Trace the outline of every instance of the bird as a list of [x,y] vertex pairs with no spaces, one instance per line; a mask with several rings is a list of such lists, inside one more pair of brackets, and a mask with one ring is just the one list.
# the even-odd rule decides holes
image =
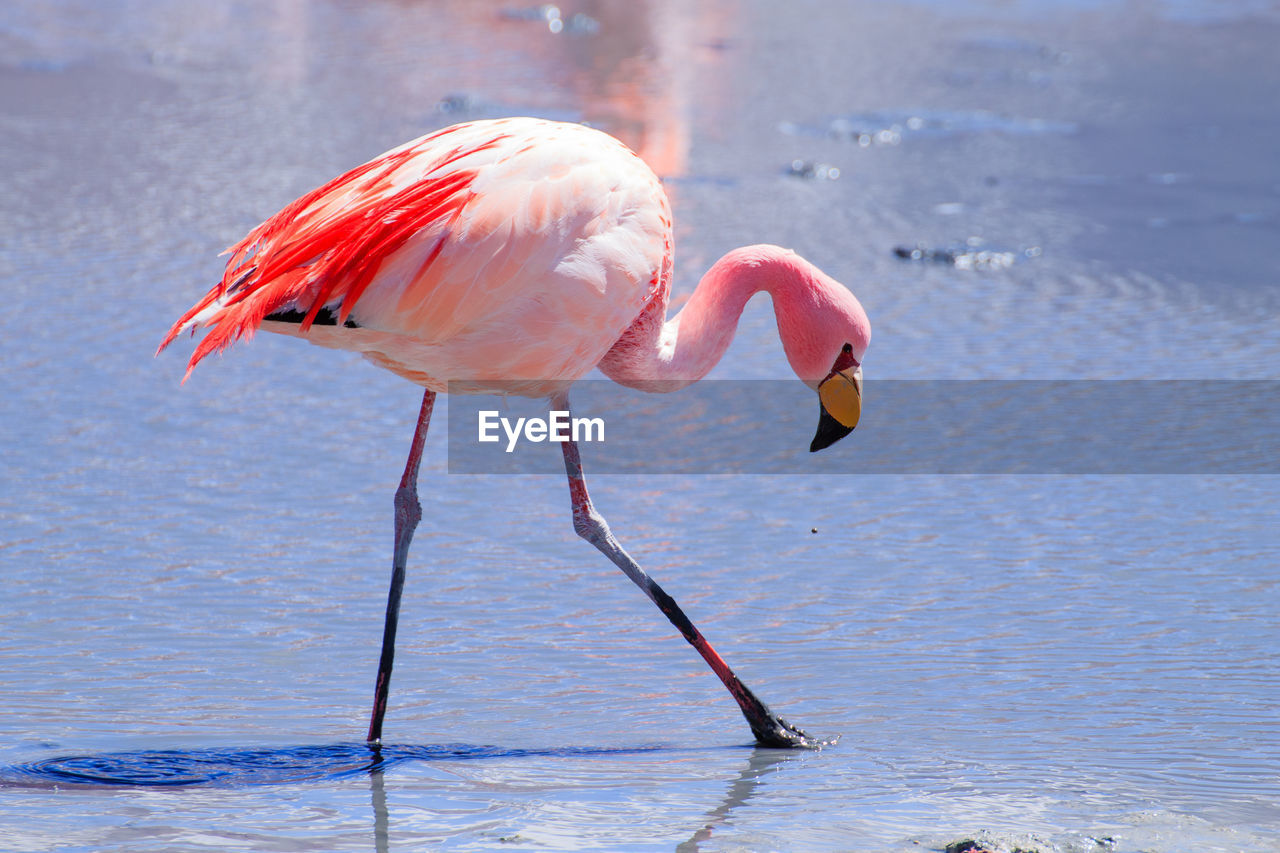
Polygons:
[[[866,312],[850,290],[789,249],[764,244],[732,249],[710,267],[679,312],[667,318],[673,272],[672,213],[662,182],[640,157],[611,135],[582,124],[513,116],[451,125],[394,148],[294,200],[231,247],[222,278],[173,324],[156,351],[157,356],[183,332],[205,332],[189,358],[183,383],[201,360],[260,330],[297,337],[323,347],[352,351],[424,389],[407,463],[395,494],[392,572],[367,742],[381,745],[410,541],[422,516],[417,477],[434,402],[439,393],[501,393],[548,399],[556,409],[568,412],[571,384],[594,369],[623,386],[668,393],[704,377],[727,350],[747,300],[762,290],[771,297],[784,353],[794,373],[819,397],[819,424],[809,451],[820,451],[852,432],[862,415],[862,363],[872,333]],[[590,498],[576,440],[561,442],[575,533],[599,550],[644,592],[710,666],[736,701],[759,746],[781,748],[817,747],[823,742],[780,718],[743,683],[672,598],[623,548]]]

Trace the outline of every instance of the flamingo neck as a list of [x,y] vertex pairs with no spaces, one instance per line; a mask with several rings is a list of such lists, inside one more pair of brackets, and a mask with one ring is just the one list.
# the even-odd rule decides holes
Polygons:
[[774,302],[781,337],[790,360],[792,348],[791,333],[798,326],[789,315],[805,301],[805,293],[822,287],[823,274],[795,253],[775,246],[761,245],[732,250],[706,272],[681,312],[662,323],[665,305],[654,303],[650,307],[658,316],[642,315],[598,365],[608,377],[624,385],[651,391],[675,391],[702,378],[718,363],[731,343],[747,300],[760,291],[769,292]]

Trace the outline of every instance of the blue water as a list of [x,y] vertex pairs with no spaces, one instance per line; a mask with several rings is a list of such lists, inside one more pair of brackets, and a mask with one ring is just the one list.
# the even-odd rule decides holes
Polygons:
[[[787,719],[838,744],[814,753],[756,750],[732,700],[642,594],[572,532],[563,480],[556,477],[448,474],[442,406],[423,463],[423,520],[410,559],[385,747],[360,745],[371,697],[389,565],[391,499],[414,425],[418,390],[358,359],[265,335],[209,361],[182,387],[183,350],[151,357],[171,323],[221,272],[218,254],[264,216],[347,167],[452,120],[518,113],[587,121],[623,137],[664,175],[677,220],[677,298],[716,257],[737,244],[770,241],[795,248],[858,293],[873,321],[868,391],[876,380],[1280,379],[1280,16],[1263,4],[649,3],[564,5],[560,33],[514,4],[12,2],[0,9],[0,275],[8,325],[0,337],[0,850],[85,851],[450,849],[921,850],[976,837],[1003,851],[1277,850],[1280,835],[1280,541],[1276,476],[1250,474],[860,474],[860,460],[885,459],[870,393],[866,427],[816,458],[838,474],[598,476],[592,496],[628,549],[663,583],[748,684]],[[767,300],[752,302],[717,379],[777,379],[788,375]],[[895,246],[1015,252],[1015,263],[984,268],[904,261]]]

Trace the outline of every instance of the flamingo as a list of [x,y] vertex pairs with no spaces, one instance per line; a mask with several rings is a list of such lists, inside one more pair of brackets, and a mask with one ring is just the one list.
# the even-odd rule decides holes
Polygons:
[[[405,143],[307,193],[253,229],[232,248],[222,279],[172,326],[156,354],[184,331],[208,330],[190,357],[183,383],[202,359],[261,329],[360,354],[425,389],[411,447],[394,502],[394,552],[380,658],[367,740],[381,744],[408,551],[421,511],[416,480],[434,402],[438,393],[513,393],[550,400],[557,410],[569,411],[568,387],[595,367],[624,386],[669,392],[704,377],[727,349],[747,299],[762,290],[771,296],[786,357],[797,377],[819,394],[819,425],[809,450],[823,449],[854,430],[861,413],[862,360],[870,339],[870,321],[854,294],[795,253],[769,244],[731,250],[709,269],[680,313],[666,319],[673,260],[672,213],[659,179],[639,157],[610,135],[584,126],[525,117],[457,124]],[[588,494],[579,449],[573,440],[562,443],[575,533],[597,548],[650,598],[709,665],[735,699],[760,746],[813,747],[822,743],[776,715],[739,679],[671,597],[623,549]]]

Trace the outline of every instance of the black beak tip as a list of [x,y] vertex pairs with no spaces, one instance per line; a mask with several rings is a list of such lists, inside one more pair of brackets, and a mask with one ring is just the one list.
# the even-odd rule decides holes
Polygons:
[[820,419],[817,431],[810,445],[810,452],[816,452],[832,445],[853,431],[854,427],[849,427],[842,424],[828,413],[825,408],[820,406]]

